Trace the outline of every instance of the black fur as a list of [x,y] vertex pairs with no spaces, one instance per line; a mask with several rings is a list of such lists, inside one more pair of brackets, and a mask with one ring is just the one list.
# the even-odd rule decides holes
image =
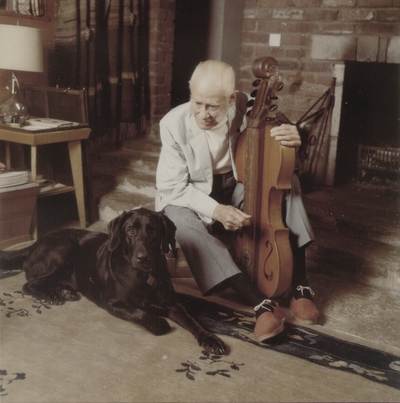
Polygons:
[[23,292],[53,304],[62,304],[66,301],[79,300],[79,292],[117,317],[140,324],[155,335],[161,335],[170,331],[170,325],[162,316],[168,317],[192,333],[204,349],[210,353],[225,354],[225,347],[223,341],[200,326],[177,300],[168,271],[164,253],[175,247],[175,225],[163,214],[142,208],[125,212],[110,222],[108,226],[109,234],[77,229],[65,229],[52,231],[28,248],[11,252],[0,251],[0,266],[2,270],[19,269],[22,263],[26,276],[27,282],[23,287]]

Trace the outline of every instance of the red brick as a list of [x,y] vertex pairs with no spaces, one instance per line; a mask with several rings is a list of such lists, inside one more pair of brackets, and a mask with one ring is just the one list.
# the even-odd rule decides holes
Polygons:
[[319,33],[320,29],[320,25],[319,23],[307,22],[290,22],[292,23],[287,23],[285,32],[307,33],[308,34],[315,33]]
[[281,34],[287,31],[287,26],[290,25],[286,22],[278,21],[269,21],[259,20],[258,23],[258,31],[272,33],[281,33]]
[[274,19],[295,20],[303,20],[304,12],[303,10],[291,8],[292,9],[274,9],[273,12],[272,16]]
[[271,8],[280,7],[286,7],[287,5],[287,0],[258,0],[258,1],[257,5],[260,7],[273,7]]
[[262,19],[266,20],[271,18],[272,14],[272,10],[267,8],[245,8],[244,11],[243,15],[244,19]]
[[151,20],[153,19],[158,21],[165,20],[167,15],[167,14],[166,10],[158,9],[150,9],[149,12],[149,19]]
[[162,0],[150,0],[150,9],[153,9],[160,8],[160,1]]
[[357,3],[357,7],[367,7],[371,8],[375,7],[379,8],[380,7],[392,7],[392,0],[358,0]]
[[308,8],[317,8],[321,7],[321,4],[322,0],[290,0],[288,1],[288,5],[289,7]]
[[175,9],[175,0],[160,0],[160,8],[166,9],[167,10],[174,11]]
[[244,57],[250,57],[254,55],[254,46],[251,44],[242,44],[241,49],[241,56]]
[[281,40],[281,45],[283,46],[288,45],[307,46],[311,46],[311,39],[310,35],[304,34],[298,34],[286,33],[282,35]]
[[400,29],[399,24],[394,24],[379,22],[381,23],[373,22],[358,22],[355,27],[355,33],[362,34],[388,35],[397,35],[400,33]]
[[309,21],[319,21],[324,23],[324,24],[328,22],[335,21],[338,19],[339,11],[337,10],[331,10],[321,9],[319,10],[306,10],[304,20]]
[[376,13],[378,22],[379,21],[396,22],[400,21],[400,9],[393,9],[389,10],[378,10]]
[[353,23],[330,23],[325,25],[322,25],[320,33],[323,34],[335,34],[339,35],[344,34],[350,34],[354,33],[355,27]]
[[149,61],[153,62],[155,61],[159,61],[160,55],[158,54],[160,53],[154,50],[155,49],[150,49],[149,54]]
[[375,20],[375,12],[374,10],[366,9],[354,9],[350,10],[341,10],[340,15],[340,20],[347,21],[371,21]]
[[155,81],[156,85],[161,85],[165,84],[165,76],[159,75],[155,77]]
[[172,52],[169,52],[165,54],[165,62],[171,64],[172,64],[173,60],[173,56]]
[[254,78],[253,73],[252,75],[251,67],[255,59],[256,58],[252,57],[250,58],[241,58],[240,68],[240,72],[239,75],[241,79],[253,80]]
[[287,60],[280,59],[282,60],[279,60],[279,65],[282,71],[283,70],[297,70],[298,66],[298,61],[289,60],[285,59]]
[[167,20],[165,21],[161,21],[158,25],[159,29],[163,32],[168,31],[173,33],[175,29],[175,25],[173,21],[169,21]]
[[244,11],[243,16],[245,19],[249,19],[256,18],[257,16],[257,8],[245,8]]
[[160,95],[162,96],[169,95],[170,90],[169,86],[165,85],[158,85],[153,89],[155,94],[159,96]]
[[322,5],[322,7],[355,7],[356,5],[356,0],[323,0]]
[[290,49],[285,49],[284,56],[288,58],[291,58],[300,59],[302,55],[302,50],[298,48],[288,48]]
[[168,53],[172,52],[173,48],[173,43],[171,42],[157,42],[156,46],[155,46],[157,50],[163,52]]
[[256,18],[259,19],[266,20],[270,20],[272,17],[272,9],[266,8],[258,8],[256,12]]
[[174,21],[175,19],[175,10],[167,10],[167,14],[166,19],[169,21]]
[[257,24],[256,20],[252,19],[244,19],[242,25],[242,31],[255,31],[257,26]]
[[279,47],[270,47],[267,45],[263,46],[261,46],[255,47],[255,54],[256,58],[261,57],[268,56],[266,55],[273,57],[277,59],[282,59],[284,56],[284,49]]
[[[289,72],[285,74],[285,81],[289,82],[302,81],[304,80],[304,76],[303,76],[302,72],[298,71],[296,72]],[[309,81],[308,79],[307,81]]]
[[242,35],[242,42],[245,43],[268,43],[269,36],[269,32],[244,32]]

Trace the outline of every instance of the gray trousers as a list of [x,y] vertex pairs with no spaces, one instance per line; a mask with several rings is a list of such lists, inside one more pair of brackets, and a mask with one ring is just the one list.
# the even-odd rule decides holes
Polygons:
[[[201,292],[205,295],[212,293],[214,288],[227,279],[241,272],[235,263],[227,248],[226,244],[213,234],[213,227],[203,222],[195,212],[188,208],[168,205],[164,210],[165,214],[172,220],[177,228],[176,233],[176,239],[182,249],[189,266]],[[302,247],[313,241],[314,237],[313,232],[303,205],[298,177],[294,175],[292,182],[292,189],[288,191],[285,198],[286,216],[286,225],[290,229],[291,235],[298,247]],[[239,208],[243,199],[243,190],[239,185],[231,195],[231,204]],[[211,196],[217,195],[215,200],[222,202],[217,197],[224,192],[214,188]]]

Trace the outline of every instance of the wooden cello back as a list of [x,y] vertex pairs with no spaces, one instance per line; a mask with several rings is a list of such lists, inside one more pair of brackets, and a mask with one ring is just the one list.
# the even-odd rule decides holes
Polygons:
[[251,94],[255,97],[248,118],[247,128],[239,138],[236,150],[236,163],[238,171],[238,182],[242,182],[245,190],[244,199],[244,211],[252,216],[252,223],[237,233],[236,238],[234,255],[238,265],[241,269],[247,271],[253,281],[263,293],[270,298],[282,295],[291,287],[293,260],[289,237],[289,231],[284,224],[282,216],[282,204],[285,190],[289,189],[295,165],[295,149],[282,146],[270,136],[270,129],[278,122],[269,114],[278,108],[272,102],[277,99],[275,92],[282,89],[283,85],[279,80],[279,69],[277,61],[271,57],[264,57],[253,61],[253,73],[257,79],[253,84],[256,88]]

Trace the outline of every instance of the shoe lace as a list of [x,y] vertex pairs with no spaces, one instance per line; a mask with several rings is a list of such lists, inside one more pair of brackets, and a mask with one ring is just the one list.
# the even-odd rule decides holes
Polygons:
[[261,308],[274,313],[275,305],[272,300],[268,299],[264,299],[261,303],[253,308],[256,313]]
[[316,294],[315,293],[312,289],[312,288],[308,286],[304,286],[298,285],[296,288],[297,291],[300,291],[302,296],[304,296],[304,290],[308,290],[312,296]]

